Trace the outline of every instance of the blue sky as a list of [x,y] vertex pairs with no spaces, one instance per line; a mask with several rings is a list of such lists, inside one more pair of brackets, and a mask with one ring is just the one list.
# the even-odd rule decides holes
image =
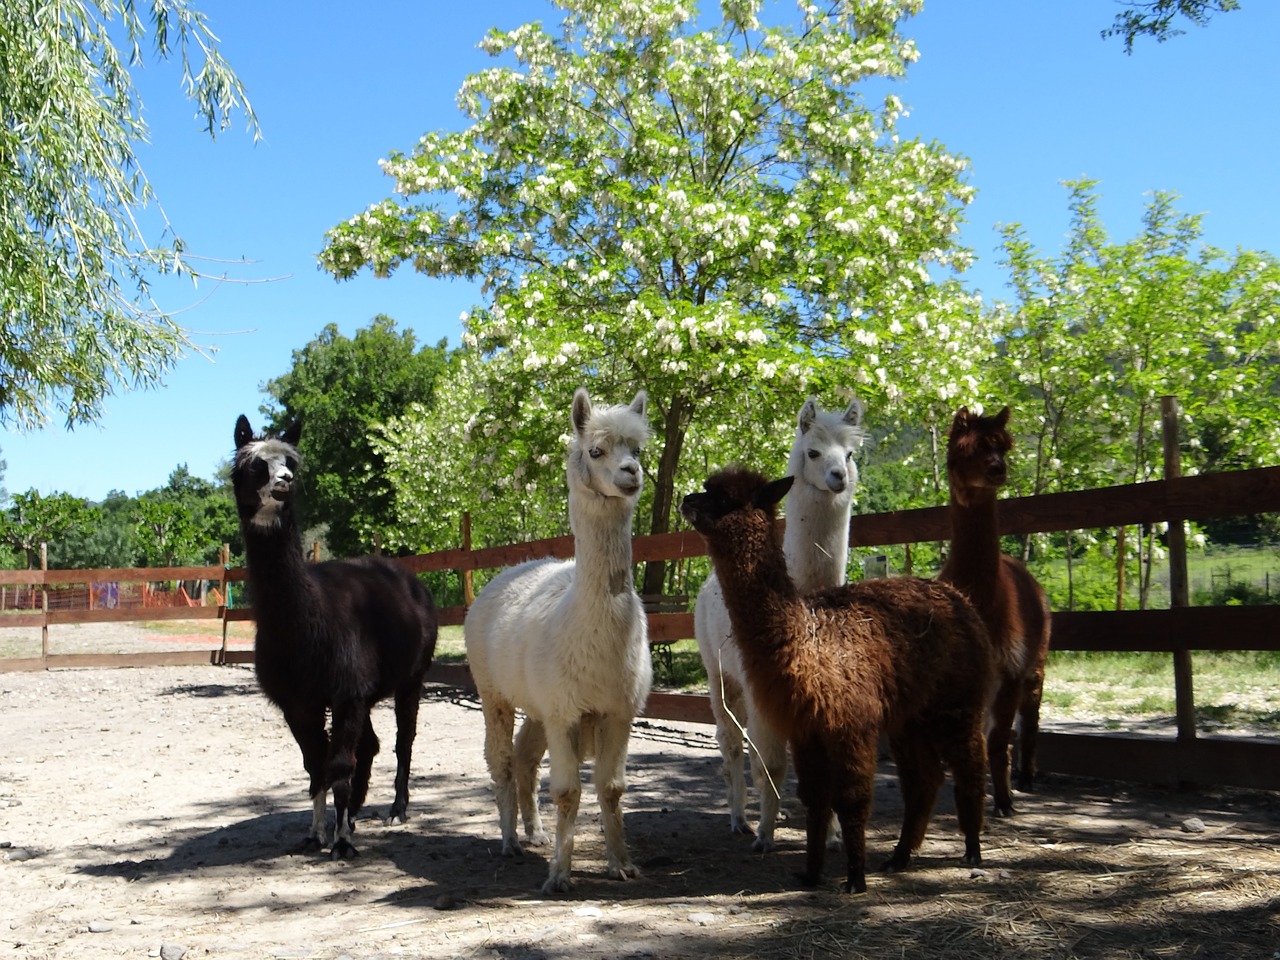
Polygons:
[[[141,160],[167,215],[192,252],[212,259],[206,269],[248,282],[163,284],[159,302],[217,354],[182,359],[161,389],[109,398],[101,424],[67,432],[60,422],[31,434],[0,433],[7,491],[63,491],[98,501],[114,488],[132,495],[162,485],[178,463],[208,479],[231,451],[234,420],[243,411],[259,426],[262,383],[289,370],[292,354],[332,321],[348,336],[383,312],[427,343],[460,341],[459,317],[479,296],[469,285],[401,272],[383,281],[366,276],[339,284],[315,266],[325,230],[391,192],[376,163],[391,150],[409,151],[423,132],[462,126],[453,98],[464,77],[492,62],[475,47],[487,30],[537,19],[557,23],[558,11],[540,0],[448,4],[400,0],[365,6],[317,0],[205,0],[200,4],[258,112],[264,139],[255,145],[240,121],[211,143],[181,94],[173,65],[149,63],[137,77],[152,134]],[[1116,240],[1134,235],[1150,190],[1174,190],[1183,212],[1203,213],[1207,242],[1279,253],[1280,62],[1271,47],[1280,30],[1280,2],[1244,0],[1242,9],[1161,45],[1142,40],[1129,57],[1117,40],[1098,37],[1121,7],[1111,0],[928,0],[921,14],[904,25],[922,52],[898,92],[911,111],[900,132],[936,140],[970,159],[977,195],[962,238],[979,256],[966,281],[991,300],[1002,295],[995,224],[1019,221],[1040,249],[1057,253],[1069,224],[1062,179],[1099,178],[1103,222]],[[789,12],[792,0],[771,0]]]

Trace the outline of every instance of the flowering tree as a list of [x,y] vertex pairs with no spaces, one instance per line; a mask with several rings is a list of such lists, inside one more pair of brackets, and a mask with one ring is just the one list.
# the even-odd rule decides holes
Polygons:
[[[466,79],[457,101],[472,123],[459,133],[426,133],[410,154],[393,153],[383,164],[401,196],[375,204],[329,232],[321,263],[341,279],[366,268],[385,276],[406,264],[429,275],[479,278],[489,300],[466,318],[467,378],[479,395],[462,430],[435,463],[514,506],[545,469],[558,470],[571,393],[580,384],[613,403],[644,386],[657,421],[646,504],[653,532],[667,531],[678,491],[727,458],[778,468],[789,442],[795,412],[807,391],[834,405],[855,390],[872,406],[950,404],[976,388],[972,347],[981,313],[953,281],[933,282],[970,259],[952,241],[971,189],[961,180],[966,163],[933,144],[899,141],[894,126],[904,107],[892,93],[873,106],[858,93],[864,80],[900,76],[917,52],[895,29],[920,0],[801,2],[795,23],[763,25],[758,0],[723,2],[721,23],[705,26],[693,0],[558,0],[565,15],[558,35],[535,23],[488,35],[482,46],[505,63]],[[402,423],[387,439],[414,433]]]

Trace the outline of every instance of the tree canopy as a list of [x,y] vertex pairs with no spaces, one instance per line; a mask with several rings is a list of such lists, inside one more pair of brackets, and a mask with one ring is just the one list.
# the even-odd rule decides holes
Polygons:
[[1131,54],[1136,40],[1144,35],[1161,43],[1186,32],[1175,25],[1182,18],[1197,26],[1205,27],[1214,14],[1231,12],[1240,8],[1239,0],[1116,0],[1128,9],[1117,14],[1110,27],[1102,31],[1103,38],[1117,36],[1122,38],[1126,54]]
[[381,315],[348,339],[332,323],[302,349],[294,351],[291,370],[264,385],[271,400],[262,410],[270,419],[266,429],[278,433],[296,419],[304,424],[299,448],[303,459],[303,482],[299,499],[301,512],[309,526],[327,528],[325,536],[330,551],[342,557],[371,552],[375,533],[393,541],[390,531],[395,526],[394,495],[381,452],[372,444],[377,426],[406,414],[414,403],[432,411],[438,380],[445,367],[446,343],[419,349],[413,332],[397,330],[394,319]]
[[256,122],[240,83],[221,56],[204,17],[185,0],[153,0],[142,15],[133,0],[16,0],[0,5],[0,224],[0,418],[25,429],[43,424],[56,409],[70,426],[98,419],[103,399],[120,387],[152,387],[190,344],[186,332],[148,297],[148,280],[158,274],[190,272],[181,238],[167,228],[165,237],[148,238],[140,225],[140,211],[155,200],[134,148],[148,133],[128,68],[143,59],[142,46],[149,41],[158,59],[178,59],[184,84],[211,136],[227,125],[232,113],[243,109],[256,132]]
[[[758,1],[721,4],[722,21],[712,24],[691,1],[647,4],[561,0],[564,17],[558,33],[535,23],[488,35],[482,46],[502,64],[467,78],[457,98],[472,124],[458,133],[426,133],[409,154],[392,153],[383,165],[400,196],[380,202],[329,231],[321,263],[341,279],[366,268],[384,276],[405,265],[429,275],[481,279],[488,301],[468,316],[458,379],[476,394],[461,428],[417,416],[400,420],[388,441],[452,454],[423,464],[417,494],[475,482],[471,503],[518,515],[529,492],[559,475],[569,398],[579,384],[612,403],[644,386],[658,421],[645,504],[652,533],[668,529],[677,492],[708,463],[749,454],[777,462],[806,393],[817,392],[832,406],[856,391],[873,405],[948,406],[976,386],[971,345],[981,311],[949,276],[970,258],[953,240],[971,191],[964,179],[967,163],[934,143],[900,139],[895,129],[903,104],[877,80],[901,76],[917,52],[896,26],[919,2],[800,4],[795,21],[766,26]],[[440,430],[461,443],[436,444]]]

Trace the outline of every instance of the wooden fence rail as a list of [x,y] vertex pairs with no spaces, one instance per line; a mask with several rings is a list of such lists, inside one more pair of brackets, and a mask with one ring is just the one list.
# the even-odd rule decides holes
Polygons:
[[[1280,466],[1001,501],[999,508],[1001,531],[1008,534],[1090,529],[1280,511]],[[1168,783],[1186,782],[1280,789],[1280,739],[1200,737],[1180,723],[1176,738],[1041,732],[1041,769],[1073,774]],[[1154,651],[1188,657],[1191,651],[1280,650],[1280,607],[1183,607],[1164,610],[1054,613],[1053,650]],[[211,607],[149,608],[142,610],[48,610],[0,615],[0,628],[149,619],[220,619],[224,625],[221,649],[142,654],[50,654],[45,642],[40,658],[0,659],[0,671],[82,666],[118,666],[251,661],[253,652],[227,650],[227,623],[253,619],[251,610],[226,605]],[[201,580],[218,582],[224,598],[228,587],[246,579],[244,569],[217,566],[102,570],[0,571],[0,584],[40,589],[67,584]],[[470,549],[450,549],[398,560],[415,572],[500,568],[533,558],[573,556],[573,538],[560,537],[515,545]],[[851,522],[851,545],[868,547],[948,539],[950,531],[945,507],[854,517]],[[637,563],[705,556],[705,544],[695,532],[683,531],[633,539],[633,556]],[[711,722],[707,697],[654,692],[646,711],[652,717]],[[694,636],[691,612],[649,614],[650,641],[659,644]],[[465,665],[436,665],[430,679],[465,686],[471,681]],[[1179,716],[1189,716],[1194,708],[1189,674],[1176,689]],[[443,607],[442,624],[461,624],[465,607]]]

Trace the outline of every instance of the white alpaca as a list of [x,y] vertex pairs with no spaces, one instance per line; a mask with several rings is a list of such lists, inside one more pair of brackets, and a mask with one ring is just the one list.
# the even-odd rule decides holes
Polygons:
[[[862,403],[854,397],[843,413],[820,411],[814,398],[808,398],[799,411],[797,431],[786,473],[796,479],[787,496],[784,550],[789,573],[801,593],[843,584],[846,578],[849,526],[853,495],[859,477],[854,458],[865,438]],[[695,608],[695,635],[708,676],[717,740],[724,762],[732,833],[751,834],[745,811],[746,788],[743,766],[743,726],[753,747],[749,753],[754,785],[760,796],[760,818],[753,847],[757,852],[771,851],[780,804],[780,792],[787,768],[787,741],[768,724],[754,707],[719,582],[713,572],[699,593]],[[832,843],[839,841],[839,825],[832,821]]]
[[[569,516],[576,543],[573,561],[535,560],[507,569],[484,587],[468,611],[464,626],[467,657],[482,703],[486,729],[485,756],[495,786],[504,856],[522,853],[515,820],[518,804],[529,843],[546,843],[536,800],[542,754],[550,753],[550,792],[557,809],[557,833],[544,893],[569,890],[575,824],[581,793],[580,763],[594,752],[594,780],[603,823],[609,876],[622,880],[639,875],[626,850],[620,800],[625,788],[625,761],[632,720],[644,705],[652,682],[646,618],[632,582],[631,519],[641,487],[640,448],[649,435],[645,392],[639,392],[630,404],[594,409],[584,388],[577,390],[572,406],[573,437],[568,456]],[[526,715],[517,737],[512,737],[517,707]]]

